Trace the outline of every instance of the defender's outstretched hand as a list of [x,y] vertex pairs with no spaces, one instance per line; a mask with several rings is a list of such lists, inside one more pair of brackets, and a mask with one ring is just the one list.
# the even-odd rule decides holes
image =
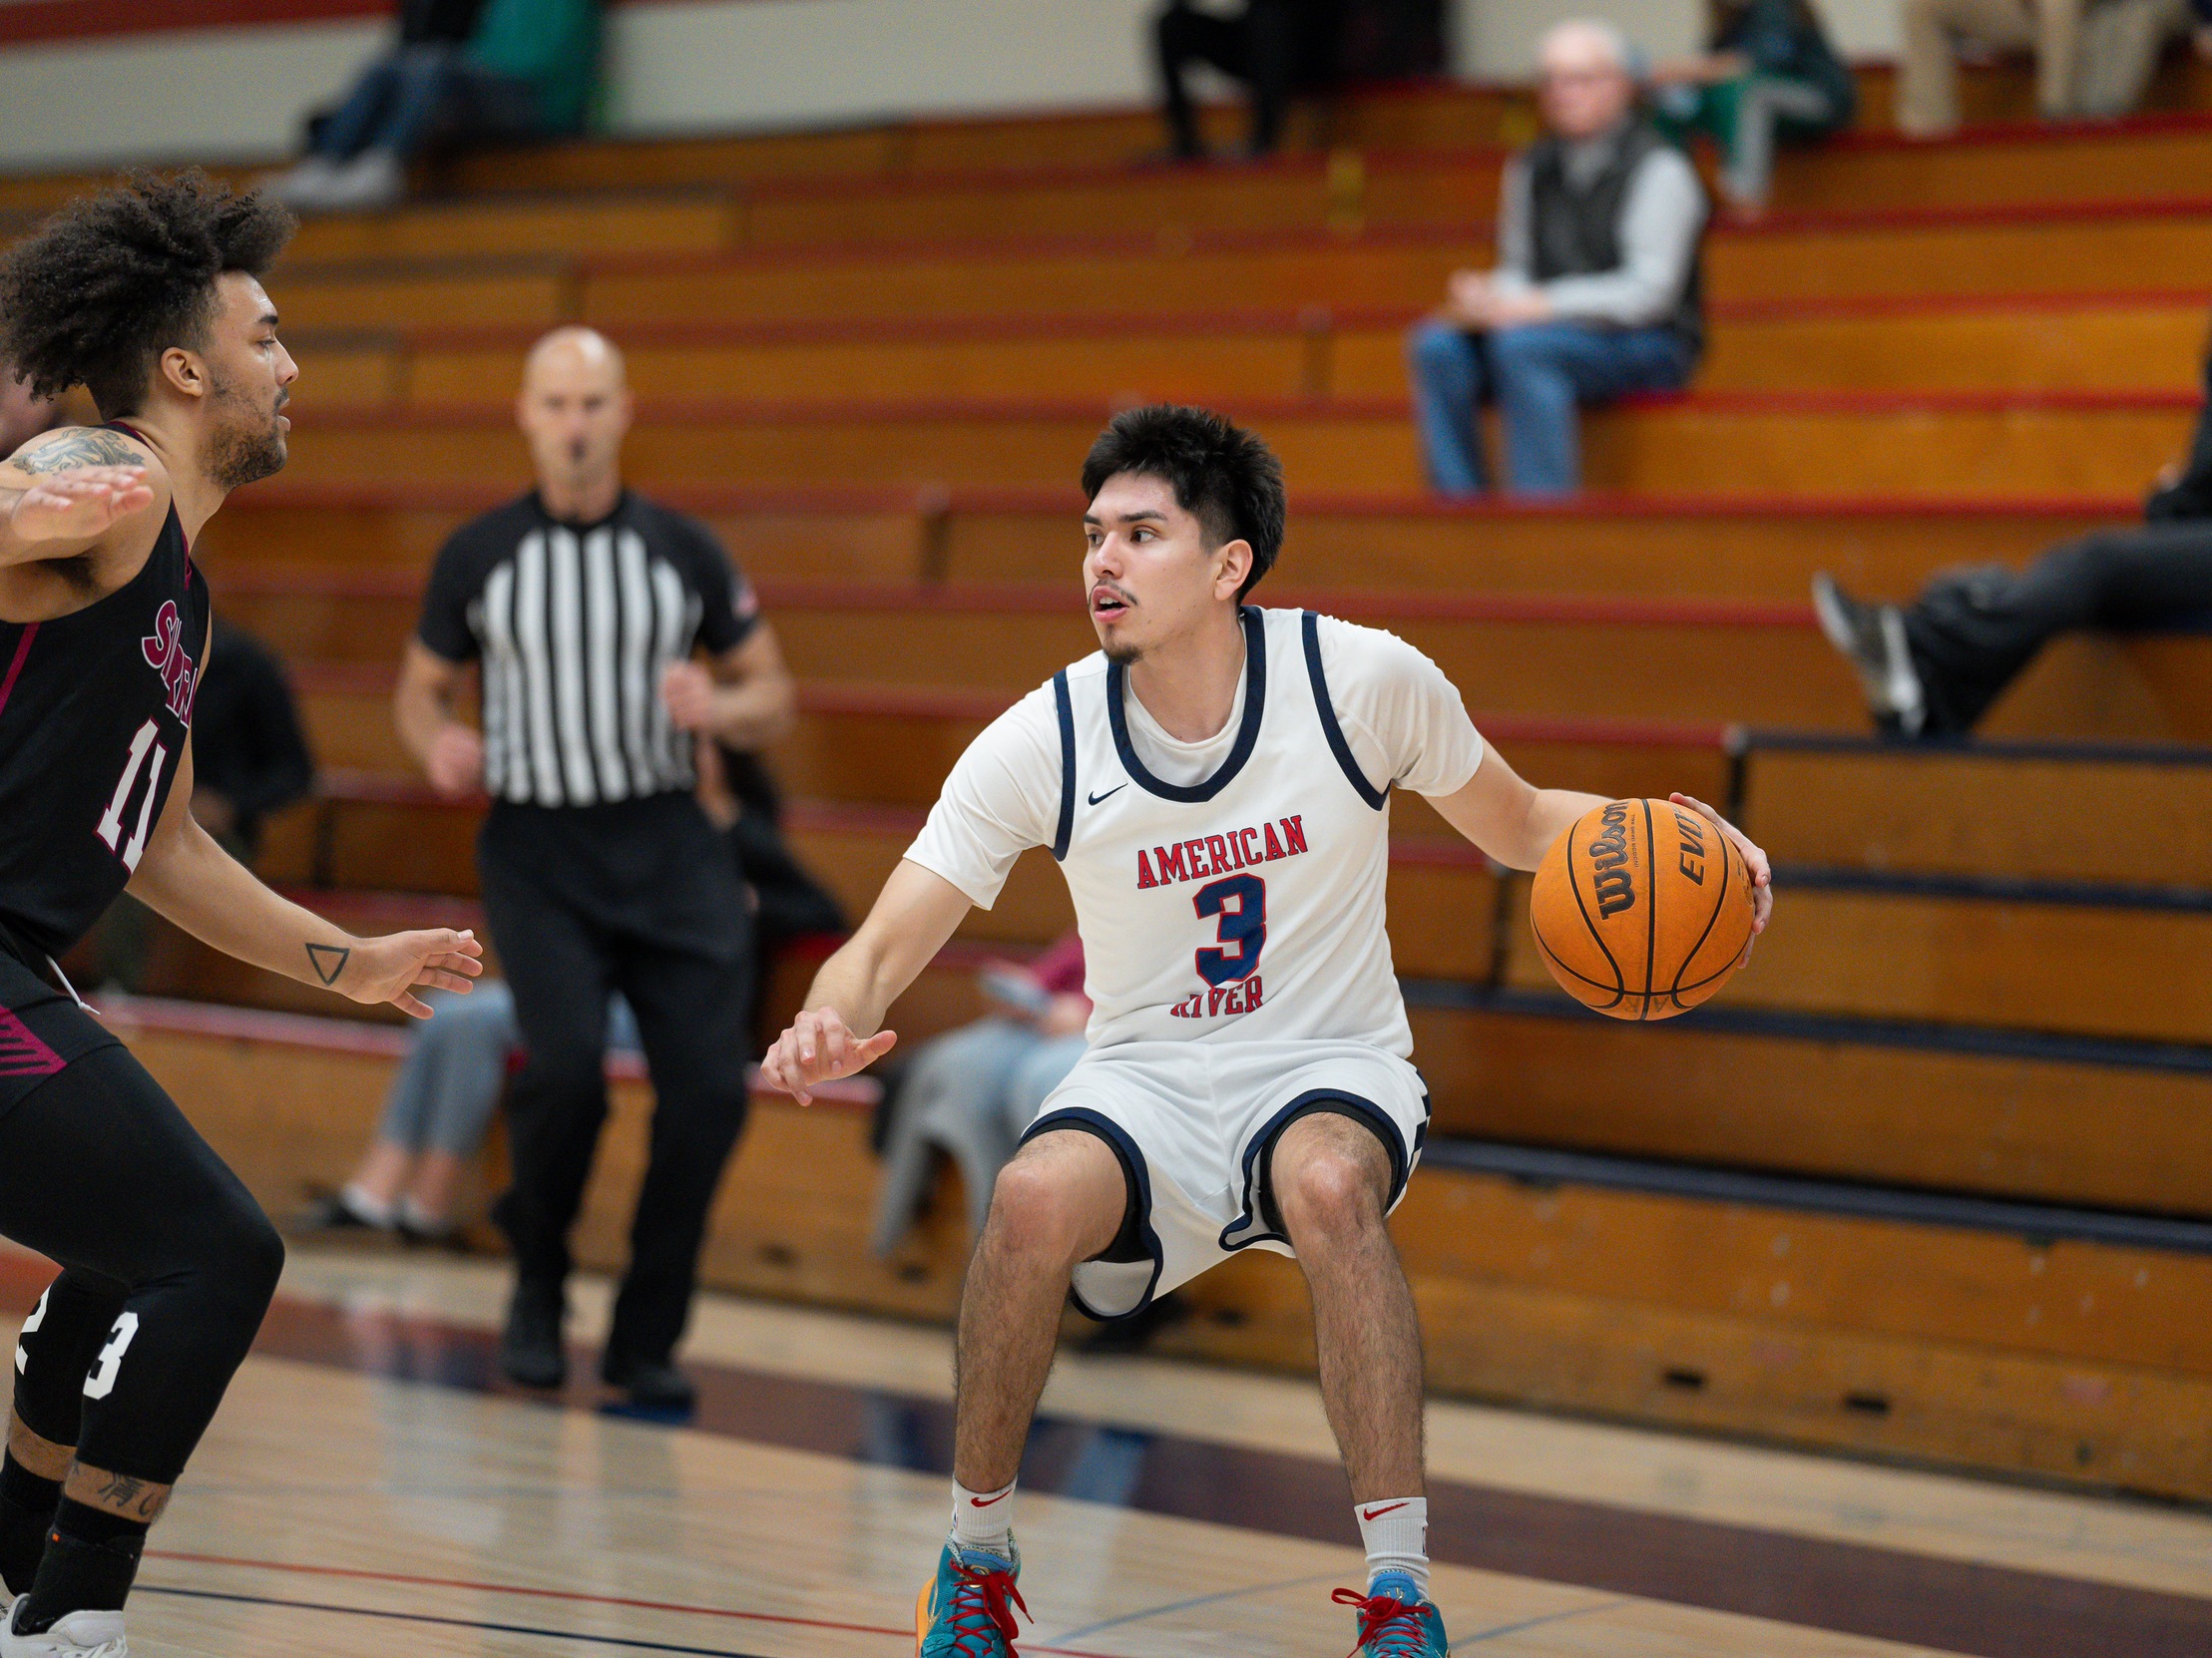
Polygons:
[[1713,824],[1729,838],[1749,870],[1753,881],[1754,917],[1751,942],[1747,942],[1741,962],[1748,964],[1756,938],[1767,926],[1773,907],[1770,865],[1766,853],[1710,806],[1678,791],[1670,796],[1672,803],[1694,810]]
[[470,930],[431,929],[359,941],[343,948],[311,944],[307,948],[311,966],[326,986],[364,1005],[390,1002],[412,1017],[427,1020],[433,1011],[411,993],[426,988],[466,993],[483,970],[481,944]]
[[811,1103],[813,1085],[852,1075],[889,1051],[897,1039],[895,1033],[886,1029],[867,1038],[856,1037],[835,1009],[823,1008],[802,1012],[768,1051],[761,1064],[762,1079],[768,1085],[793,1096],[802,1106]]
[[36,477],[15,502],[9,520],[14,536],[23,542],[82,541],[100,536],[120,520],[149,507],[155,498],[143,466],[99,466],[66,469]]

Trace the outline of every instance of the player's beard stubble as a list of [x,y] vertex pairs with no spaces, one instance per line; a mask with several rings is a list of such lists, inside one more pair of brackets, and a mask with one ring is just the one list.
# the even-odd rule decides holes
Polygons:
[[210,480],[226,492],[268,477],[282,469],[287,460],[287,444],[277,418],[289,400],[289,391],[279,388],[272,407],[262,411],[233,384],[216,375],[212,382],[213,402],[221,415],[211,436],[207,464]]

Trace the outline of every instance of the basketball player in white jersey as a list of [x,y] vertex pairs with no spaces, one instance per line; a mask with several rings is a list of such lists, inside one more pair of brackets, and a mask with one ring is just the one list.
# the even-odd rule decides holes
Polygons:
[[[1103,650],[1057,674],[978,736],[858,934],[821,969],[803,1012],[766,1057],[767,1079],[805,1101],[813,1084],[854,1073],[892,1046],[884,1015],[975,906],[990,907],[1022,850],[1051,846],[1075,898],[1093,1004],[1089,1052],[1049,1099],[999,1180],[959,1316],[954,1529],[917,1610],[921,1658],[1012,1655],[1019,1566],[1009,1515],[1030,1420],[1050,1370],[1064,1296],[1097,1318],[1123,1317],[1245,1247],[1295,1255],[1310,1285],[1324,1405],[1343,1454],[1369,1559],[1368,1592],[1336,1591],[1356,1611],[1363,1658],[1439,1658],[1449,1647],[1427,1587],[1422,1357],[1414,1300],[1385,1224],[1420,1154],[1429,1112],[1385,933],[1389,789],[1413,788],[1485,853],[1528,870],[1597,797],[1532,787],[1486,746],[1441,670],[1392,633],[1242,602],[1278,555],[1285,517],[1280,466],[1259,440],[1201,410],[1153,406],[1116,417],[1086,460],[1086,595]],[[1677,795],[1729,833],[1754,872],[1760,929],[1771,904],[1766,857],[1707,807]]]

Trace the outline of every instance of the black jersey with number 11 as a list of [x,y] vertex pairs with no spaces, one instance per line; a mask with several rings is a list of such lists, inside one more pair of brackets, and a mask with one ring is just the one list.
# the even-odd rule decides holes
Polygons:
[[210,595],[173,507],[143,568],[127,585],[77,613],[36,623],[0,622],[0,920],[12,952],[60,957],[115,901],[138,864],[187,751],[193,702],[210,622]]

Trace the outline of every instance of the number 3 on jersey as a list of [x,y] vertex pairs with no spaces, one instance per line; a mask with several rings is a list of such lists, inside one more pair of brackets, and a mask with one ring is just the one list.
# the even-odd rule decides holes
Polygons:
[[1266,937],[1266,893],[1264,879],[1248,874],[1239,874],[1208,884],[1193,895],[1194,908],[1201,919],[1217,917],[1217,939],[1221,945],[1236,945],[1235,953],[1220,948],[1202,948],[1196,952],[1195,969],[1207,985],[1216,988],[1251,977],[1258,968]]
[[[161,778],[168,755],[167,745],[157,742],[158,726],[151,718],[140,727],[133,740],[124,773],[96,831],[110,850],[118,853],[127,870],[135,872],[148,839]],[[147,771],[144,799],[128,844],[122,843],[123,821],[143,768]],[[151,768],[146,766],[151,753]]]

